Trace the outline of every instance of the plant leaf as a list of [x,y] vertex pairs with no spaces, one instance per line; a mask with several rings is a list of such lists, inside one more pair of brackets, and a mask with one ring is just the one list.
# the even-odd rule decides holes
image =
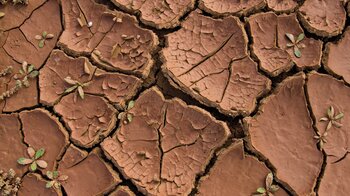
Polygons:
[[123,118],[124,114],[124,112],[122,112],[118,114],[118,118],[119,120]]
[[36,35],[34,38],[37,40],[40,40],[44,38],[40,35]]
[[259,187],[256,191],[256,192],[261,194],[266,193],[266,189],[262,187]]
[[55,179],[59,176],[59,172],[57,171],[53,171],[53,178]]
[[53,180],[54,179],[53,176],[53,172],[49,171],[47,171],[46,174],[49,179]]
[[54,183],[54,187],[57,189],[59,189],[61,185],[59,182],[55,181]]
[[134,101],[129,101],[127,109],[128,110],[132,109],[134,107],[135,103]]
[[128,113],[127,116],[128,121],[131,122],[132,122],[133,116],[132,114]]
[[334,119],[337,120],[341,119],[345,116],[343,115],[345,114],[341,113],[337,115],[336,115]]
[[75,85],[71,87],[66,89],[64,92],[65,93],[69,93],[75,90],[75,89],[79,86]]
[[299,34],[297,38],[296,43],[298,43],[304,39],[305,38],[305,34],[304,33],[300,33],[302,34]]
[[78,90],[79,96],[82,98],[80,99],[84,99],[84,92],[82,87],[80,86],[78,86]]
[[342,124],[335,121],[333,121],[332,124],[337,128],[341,128],[343,125]]
[[29,65],[28,69],[28,73],[30,73],[35,69],[34,65],[30,64],[32,65]]
[[289,47],[293,47],[295,45],[291,43],[287,43],[286,46]]
[[78,82],[74,80],[69,77],[65,77],[67,78],[64,78],[64,81],[69,84],[72,85],[76,85]]
[[22,69],[24,73],[27,73],[28,63],[25,61],[23,61],[22,65]]
[[302,56],[301,52],[298,47],[295,46],[294,49],[294,55],[298,58],[300,58]]
[[34,78],[38,76],[39,75],[39,71],[35,70],[29,73],[31,74],[27,75],[31,78]]
[[46,183],[46,188],[51,188],[53,186],[54,182],[55,181],[50,181]]
[[45,40],[43,39],[39,41],[38,46],[39,48],[43,48],[45,43]]
[[45,152],[45,149],[44,148],[40,148],[37,152],[36,150],[35,157],[33,158],[37,159],[43,156]]
[[286,33],[287,38],[293,43],[295,43],[295,40],[294,35],[290,34],[291,33]]
[[326,121],[330,120],[326,117],[324,117],[319,120],[320,121]]
[[46,161],[42,160],[37,160],[36,162],[39,167],[43,169],[47,168],[48,165]]
[[30,170],[34,172],[35,170],[36,172],[37,166],[37,165],[35,161],[31,163],[33,164],[30,165]]
[[47,32],[45,31],[42,32],[42,37],[45,38],[46,38],[47,34]]
[[35,151],[33,147],[28,147],[27,152],[30,158],[33,158],[35,154]]
[[69,178],[68,177],[67,175],[62,175],[58,177],[58,180],[61,181],[65,181]]
[[334,110],[333,106],[330,106],[327,111],[327,114],[330,119],[333,119],[334,115]]
[[332,126],[332,121],[329,121],[328,125],[327,123],[326,131],[328,131]]
[[17,162],[18,163],[21,165],[27,165],[33,162],[33,160],[31,159],[21,157],[21,158],[18,159]]
[[265,185],[267,189],[272,185],[273,179],[273,175],[274,174],[270,173],[266,176],[265,183]]
[[52,34],[47,34],[46,39],[50,39],[54,38],[54,35]]
[[275,185],[271,185],[269,191],[273,193],[279,190],[279,186]]

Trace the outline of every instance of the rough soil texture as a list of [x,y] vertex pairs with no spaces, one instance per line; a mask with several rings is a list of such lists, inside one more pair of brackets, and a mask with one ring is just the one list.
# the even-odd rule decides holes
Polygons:
[[135,102],[135,107],[128,112],[133,115],[133,119],[131,123],[126,125],[122,124],[113,138],[107,138],[102,144],[102,148],[107,156],[111,159],[122,172],[126,178],[130,178],[133,182],[144,194],[155,195],[182,195],[190,193],[193,187],[196,175],[203,172],[215,149],[224,143],[230,133],[227,126],[222,122],[216,120],[205,111],[196,107],[188,106],[183,102],[178,99],[166,100],[157,88],[151,88],[143,93]]
[[247,46],[248,40],[242,24],[238,18],[230,16],[223,19],[213,19],[203,15],[198,10],[191,13],[182,25],[182,27],[179,31],[167,35],[167,43],[165,48],[162,52],[163,66],[163,71],[174,84],[201,102],[207,105],[216,107],[221,111],[226,114],[235,116],[239,114],[248,115],[254,110],[256,103],[256,99],[270,88],[270,80],[258,73],[256,63],[247,55]]
[[248,18],[249,29],[252,37],[252,52],[259,62],[259,65],[261,69],[271,76],[275,77],[283,72],[289,71],[295,63],[298,69],[313,68],[319,68],[322,54],[322,42],[311,38],[305,38],[300,42],[306,46],[300,49],[302,55],[300,59],[294,55],[293,47],[286,47],[289,42],[286,33],[292,34],[296,38],[300,34],[304,32],[299,23],[295,14],[285,15],[279,15],[279,16],[272,12],[262,13],[253,15]]
[[[350,139],[350,29],[349,24],[350,4],[348,0],[48,0],[29,0],[27,4],[0,1],[0,193],[4,192],[5,174],[13,170],[22,181],[17,195],[93,196],[98,195],[124,196],[147,195],[200,195],[211,196],[252,195],[266,187],[269,191],[277,187],[276,196],[293,195],[332,195],[347,196],[350,191],[349,163]],[[37,159],[47,162],[47,167],[31,171],[31,164],[37,161],[29,147],[39,150],[44,147],[45,153]],[[270,182],[266,182],[267,176],[273,176]],[[266,192],[260,195],[273,195]]]
[[306,0],[300,8],[298,12],[302,23],[310,32],[314,33],[319,36],[328,37],[339,35],[342,31],[345,25],[346,16],[346,12],[342,1],[338,0]]
[[[237,141],[226,149],[221,151],[217,154],[218,158],[215,165],[207,175],[201,179],[199,187],[199,195],[207,196],[220,195],[229,195],[233,194],[243,196],[250,195],[255,192],[258,187],[264,187],[265,183],[265,178],[270,171],[263,163],[259,161],[254,157],[245,154],[243,145],[243,141]],[[274,195],[288,195],[283,189],[279,189]],[[227,180],[233,177],[239,183],[233,183]]]
[[346,28],[348,29],[344,32],[342,39],[337,43],[328,43],[326,46],[326,52],[325,50],[326,55],[323,58],[323,62],[325,66],[325,69],[331,73],[341,77],[348,83],[350,84],[350,68],[349,64],[350,56],[349,50],[350,46],[350,28]]
[[265,158],[269,160],[276,170],[276,176],[280,181],[288,184],[297,195],[308,195],[313,193],[313,189],[315,185],[322,166],[323,157],[321,152],[317,149],[316,140],[313,139],[314,131],[312,127],[312,120],[308,111],[306,99],[304,92],[305,74],[299,74],[287,79],[280,84],[274,93],[263,101],[258,113],[255,117],[246,119],[247,129],[250,135],[251,147],[262,154]]
[[168,28],[172,28],[178,26],[180,23],[180,18],[183,16],[194,7],[195,1],[193,0],[133,0],[111,0],[115,5],[124,10],[130,12],[139,14],[141,22],[145,24],[159,29]]

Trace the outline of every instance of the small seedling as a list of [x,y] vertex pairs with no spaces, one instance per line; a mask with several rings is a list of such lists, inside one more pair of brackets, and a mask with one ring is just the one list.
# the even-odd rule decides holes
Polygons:
[[338,122],[336,122],[344,117],[344,115],[341,111],[339,114],[335,115],[334,107],[332,106],[330,106],[327,111],[327,116],[325,117],[323,117],[319,120],[321,121],[328,122],[326,129],[326,131],[330,130],[330,129],[333,125],[337,128],[343,127],[342,126],[342,124]]
[[45,154],[45,150],[46,149],[42,148],[37,151],[32,147],[28,147],[27,152],[30,158],[26,158],[22,157],[17,160],[17,162],[21,165],[30,165],[29,167],[32,172],[36,171],[38,166],[43,169],[45,169],[47,166],[48,165],[46,161],[38,159],[40,158]]
[[265,187],[259,187],[253,195],[254,196],[273,196],[273,192],[274,193],[279,190],[279,187],[277,185],[273,185],[273,175],[274,174],[270,173],[266,176],[265,183]]
[[134,107],[135,103],[134,101],[129,101],[128,103],[127,110],[124,112],[119,113],[118,115],[118,119],[121,120],[122,120],[123,124],[127,124],[132,122],[133,118],[133,114],[129,113],[129,109],[130,110]]
[[81,83],[78,81],[74,80],[70,77],[69,76],[65,78],[64,77],[65,82],[73,86],[70,87],[68,88],[63,92],[66,94],[73,92],[73,91],[77,90],[77,92],[81,98],[82,99],[84,99],[85,95],[84,90],[83,88],[89,85],[89,82],[85,83]]
[[291,43],[287,43],[287,47],[289,48],[293,47],[294,53],[294,55],[298,58],[300,58],[302,55],[300,49],[301,48],[305,48],[305,45],[304,44],[300,44],[300,43],[305,37],[304,33],[299,34],[296,40],[294,36],[295,35],[289,34],[291,33],[286,33],[286,37],[288,38]]
[[11,66],[9,66],[4,69],[0,71],[0,77],[3,77],[11,73],[12,73],[13,69],[13,67]]
[[68,178],[68,176],[66,175],[60,175],[58,171],[47,171],[46,176],[47,174],[47,177],[52,181],[47,182],[46,184],[46,188],[48,188],[55,187],[53,188],[59,189],[61,185],[61,183],[67,180]]
[[314,136],[314,137],[317,141],[319,145],[319,148],[322,150],[325,143],[327,143],[326,137],[328,134],[327,130],[326,133],[325,131],[322,135],[320,132],[317,132],[318,135]]
[[16,177],[16,174],[14,170],[10,168],[8,172],[4,172],[3,170],[0,170],[0,195],[3,196],[9,196],[18,195],[16,194],[18,191],[20,186],[21,180],[19,177]]
[[45,30],[41,35],[37,35],[36,34],[35,39],[39,41],[38,46],[40,47],[38,48],[43,48],[45,44],[45,42],[47,39],[51,39],[55,37],[54,36],[53,34],[48,34]]

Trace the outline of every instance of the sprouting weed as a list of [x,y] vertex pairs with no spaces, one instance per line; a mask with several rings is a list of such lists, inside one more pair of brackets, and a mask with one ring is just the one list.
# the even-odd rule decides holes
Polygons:
[[18,195],[16,194],[18,191],[20,186],[21,180],[19,177],[16,177],[16,174],[14,170],[10,168],[8,172],[4,172],[3,170],[0,170],[0,195],[3,196],[9,196]]
[[118,119],[121,120],[123,120],[121,121],[125,124],[131,123],[133,118],[133,114],[129,113],[130,110],[134,107],[135,103],[134,101],[129,101],[128,103],[127,110],[124,112],[119,113],[118,115]]
[[344,117],[344,115],[341,111],[339,114],[335,115],[334,107],[332,106],[330,106],[327,111],[327,116],[325,117],[323,117],[319,120],[321,121],[328,122],[326,129],[327,132],[333,125],[337,128],[343,127],[342,126],[342,124],[338,122],[336,122]]
[[59,189],[61,185],[61,183],[67,180],[68,178],[68,176],[66,175],[59,175],[61,174],[57,171],[47,171],[46,173],[47,177],[52,181],[47,182],[46,184],[46,188],[50,188],[53,187],[57,189]]
[[43,48],[45,44],[45,42],[46,40],[54,38],[54,35],[50,33],[48,34],[45,30],[41,35],[37,35],[36,34],[35,39],[39,41],[38,46],[40,47],[38,48]]
[[32,147],[28,147],[27,152],[30,158],[26,158],[22,157],[17,160],[17,162],[21,165],[30,165],[29,167],[32,172],[36,171],[38,166],[43,169],[45,169],[47,166],[48,165],[46,161],[38,159],[41,158],[44,154],[46,149],[42,148],[37,151]]
[[64,92],[66,94],[70,93],[76,90],[77,90],[77,92],[81,99],[84,99],[85,95],[84,90],[83,88],[89,85],[89,82],[85,83],[81,83],[78,81],[74,80],[70,77],[69,76],[65,78],[64,77],[65,82],[72,86],[66,89]]
[[291,33],[286,33],[286,37],[288,38],[291,43],[287,43],[287,47],[289,48],[293,47],[294,53],[294,55],[298,58],[300,58],[302,55],[300,49],[300,48],[304,48],[305,46],[304,44],[300,44],[300,43],[305,37],[304,33],[299,34],[296,40],[294,36],[295,35],[289,34]]
[[22,88],[24,87],[28,88],[30,84],[29,81],[30,78],[34,78],[38,76],[39,74],[39,73],[36,69],[35,71],[35,66],[27,63],[27,62],[24,61],[22,64],[22,67],[17,75],[16,73],[13,78],[14,78],[16,82],[15,86],[11,88],[5,92],[0,95],[0,101],[2,101],[10,97],[16,93]]
[[319,148],[322,150],[325,143],[327,143],[326,137],[328,134],[327,130],[326,133],[325,131],[322,135],[320,132],[317,132],[317,135],[313,137],[317,140],[318,145],[319,143]]
[[273,175],[274,174],[270,173],[266,176],[265,183],[265,187],[259,187],[256,191],[256,192],[251,195],[256,196],[273,196],[273,193],[277,192],[279,189],[280,188],[276,185],[273,185]]

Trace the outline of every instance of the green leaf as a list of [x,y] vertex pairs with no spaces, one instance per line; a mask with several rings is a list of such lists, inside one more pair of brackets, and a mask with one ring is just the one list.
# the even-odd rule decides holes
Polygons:
[[305,34],[303,33],[299,34],[299,35],[297,39],[296,43],[298,43],[304,39],[305,38]]
[[18,163],[22,165],[27,165],[33,162],[33,160],[31,159],[21,157],[21,158],[18,159],[17,162]]
[[327,114],[329,118],[333,119],[334,115],[334,110],[333,106],[330,106],[327,111]]
[[53,172],[49,171],[47,171],[46,174],[49,179],[53,180],[54,179],[53,174]]
[[36,160],[36,162],[39,167],[44,169],[47,168],[48,165],[46,161],[42,160]]
[[266,189],[262,187],[260,187],[256,190],[257,192],[258,193],[262,193],[260,194],[266,193]]
[[78,86],[76,85],[73,86],[65,90],[64,93],[69,93],[75,90]]
[[55,178],[55,179],[59,176],[59,172],[57,171],[53,171],[53,178]]
[[31,64],[28,68],[28,73],[30,73],[35,69],[34,65]]
[[343,115],[345,114],[341,113],[337,115],[337,117],[336,115],[334,119],[337,120],[341,119],[345,116]]
[[33,158],[37,159],[43,156],[45,152],[45,150],[46,149],[43,148],[39,149],[37,152],[36,150],[35,157]]
[[132,109],[134,107],[135,103],[134,101],[129,101],[127,109],[128,110]]
[[30,170],[34,172],[35,170],[36,172],[37,166],[36,162],[33,162],[30,166]]
[[43,39],[39,41],[38,46],[39,48],[43,48],[45,43],[45,40]]
[[27,75],[31,78],[34,78],[38,76],[39,75],[39,71],[35,70],[29,73],[31,74]]
[[294,35],[290,34],[291,33],[286,33],[287,38],[293,43],[295,43],[295,40]]
[[42,37],[45,38],[46,38],[47,34],[47,32],[45,31],[42,32]]
[[279,190],[279,187],[276,185],[271,185],[269,190],[271,190],[269,191],[273,193]]
[[294,54],[297,58],[301,58],[302,55],[301,52],[298,47],[295,46],[294,49]]
[[53,186],[54,182],[55,181],[50,181],[46,183],[46,188],[51,188]]
[[265,185],[267,189],[272,185],[273,179],[273,175],[274,174],[270,173],[266,176],[265,183]]
[[133,116],[132,114],[128,113],[127,116],[128,121],[131,122],[132,122]]

